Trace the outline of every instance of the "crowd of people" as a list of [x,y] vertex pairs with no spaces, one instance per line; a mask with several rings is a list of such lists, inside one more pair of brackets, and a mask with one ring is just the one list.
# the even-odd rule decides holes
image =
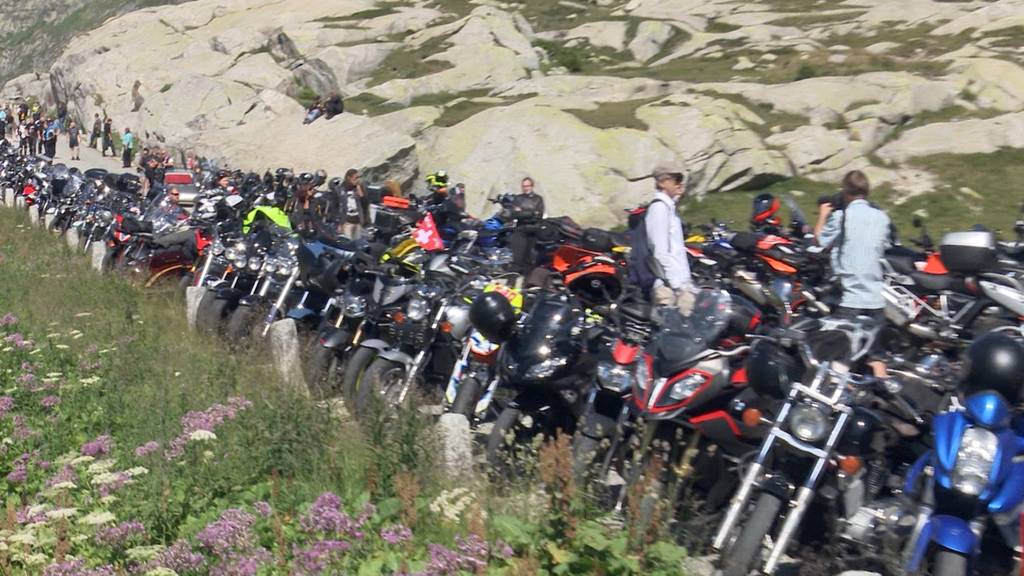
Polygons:
[[[20,99],[14,103],[7,103],[0,107],[0,136],[15,141],[22,152],[31,155],[42,155],[51,158],[61,158],[63,154],[58,145],[60,139],[66,138],[67,150],[66,160],[81,160],[81,146],[88,127],[68,115],[66,107],[61,105],[54,111],[47,111],[37,102]],[[119,134],[114,130],[112,118],[96,113],[88,133],[88,147],[101,150],[101,156],[119,156],[115,146],[115,137],[121,145],[121,160],[124,168],[131,168],[138,142],[135,136],[127,126]]]

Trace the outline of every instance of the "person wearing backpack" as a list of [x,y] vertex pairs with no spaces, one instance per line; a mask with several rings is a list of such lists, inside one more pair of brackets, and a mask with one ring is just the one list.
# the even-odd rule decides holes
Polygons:
[[652,175],[655,181],[656,192],[653,200],[647,207],[642,220],[634,231],[633,246],[631,253],[631,279],[643,289],[649,291],[652,302],[657,306],[675,306],[682,314],[687,315],[692,311],[695,299],[695,293],[685,246],[682,222],[677,213],[677,203],[685,194],[684,172],[673,165],[662,164],[657,166]]

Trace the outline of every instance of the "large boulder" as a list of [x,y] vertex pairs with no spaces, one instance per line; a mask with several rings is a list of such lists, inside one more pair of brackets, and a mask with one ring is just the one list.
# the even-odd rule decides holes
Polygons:
[[627,47],[632,53],[635,59],[641,62],[646,62],[662,51],[664,46],[675,32],[676,28],[665,22],[653,20],[648,20],[640,23],[633,38]]
[[468,185],[471,212],[481,213],[486,209],[484,198],[490,191],[505,192],[517,190],[521,178],[528,175],[536,177],[539,190],[545,197],[547,210],[553,214],[568,214],[583,222],[596,225],[613,225],[619,222],[623,208],[634,206],[649,197],[650,182],[628,183],[627,177],[648,174],[656,161],[674,159],[674,153],[656,138],[638,130],[620,129],[601,130],[586,124],[569,112],[527,101],[517,104],[485,110],[454,126],[436,131],[433,138],[421,145],[420,164],[423,172],[442,168]]
[[744,106],[728,100],[698,95],[683,95],[672,97],[638,108],[636,116],[649,126],[649,130],[674,151],[678,159],[692,171],[692,184],[697,194],[763,186],[793,175],[792,166],[783,154],[768,147],[749,125],[763,124],[763,120]]
[[414,97],[434,94],[455,93],[483,89],[491,89],[503,86],[529,76],[516,53],[504,47],[492,45],[466,46],[457,45],[439,54],[428,57],[427,60],[449,62],[452,68],[417,78],[391,80],[379,85],[367,88],[367,92],[387,100],[408,104]]
[[992,58],[966,58],[955,61],[950,70],[955,76],[963,79],[967,84],[966,89],[976,97],[975,102],[978,106],[1010,112],[1024,110],[1024,69],[1010,61]]
[[612,76],[549,75],[516,81],[494,92],[495,96],[510,97],[518,97],[532,95],[547,97],[570,97],[584,99],[593,102],[618,102],[641,99],[661,97],[686,91],[689,85],[680,81],[668,82],[643,78],[620,78]]
[[955,122],[943,122],[930,124],[902,132],[899,138],[880,148],[876,153],[881,159],[900,162],[915,157],[947,153],[952,154],[977,154],[992,153],[1002,148],[1024,148],[1024,112],[1017,112],[986,119],[972,119]]
[[332,46],[319,51],[294,70],[295,77],[304,85],[323,95],[335,92],[348,92],[344,89],[352,83],[372,75],[390,52],[399,47],[399,43],[379,42],[344,47]]
[[624,21],[600,21],[583,24],[568,31],[565,39],[585,39],[591,46],[609,48],[615,51],[622,51],[626,46],[628,23]]
[[52,106],[54,102],[50,79],[47,74],[28,73],[16,77],[7,82],[0,91],[0,99],[8,101],[20,98],[29,98],[34,99],[48,106]]
[[792,131],[775,134],[765,139],[766,144],[782,148],[797,173],[804,174],[815,171],[838,169],[848,164],[860,155],[858,147],[852,144],[846,130],[831,130],[818,126],[803,126]]

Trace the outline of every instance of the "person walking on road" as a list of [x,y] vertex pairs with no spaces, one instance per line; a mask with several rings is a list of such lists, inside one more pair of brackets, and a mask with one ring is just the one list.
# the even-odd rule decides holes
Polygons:
[[103,123],[102,138],[102,146],[101,155],[105,158],[107,149],[111,151],[111,156],[116,156],[116,152],[113,145],[112,126],[112,120],[110,117],[106,117]]
[[69,141],[69,147],[71,155],[71,160],[80,160],[80,141],[79,143],[80,135],[80,131],[76,121],[71,119],[67,130]]
[[103,123],[98,112],[96,113],[94,119],[90,136],[89,147],[96,150],[102,131]]
[[135,137],[129,128],[125,128],[124,136],[122,136],[123,158],[122,156],[123,164],[123,168],[131,168],[132,164],[135,144]]

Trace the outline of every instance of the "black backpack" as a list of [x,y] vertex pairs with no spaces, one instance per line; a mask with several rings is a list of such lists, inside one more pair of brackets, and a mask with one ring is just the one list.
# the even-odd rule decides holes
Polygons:
[[[632,214],[629,219],[630,235],[629,280],[648,295],[656,280],[664,276],[664,272],[662,267],[655,257],[646,228],[646,217],[650,207],[649,203],[642,211]],[[652,204],[659,201],[655,199]]]

